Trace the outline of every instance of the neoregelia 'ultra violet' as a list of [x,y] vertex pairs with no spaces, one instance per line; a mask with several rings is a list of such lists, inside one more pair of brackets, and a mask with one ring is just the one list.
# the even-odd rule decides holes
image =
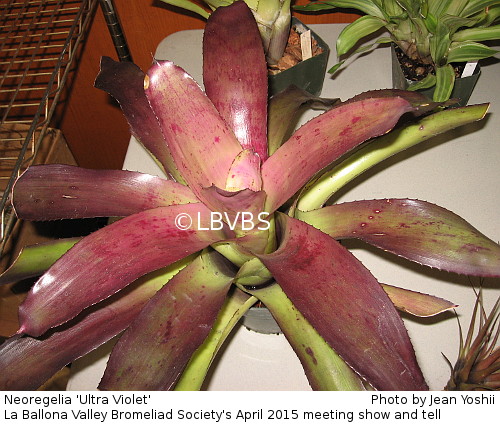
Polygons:
[[[63,366],[124,331],[110,357],[100,388],[146,390],[199,389],[213,358],[236,321],[259,299],[270,310],[298,355],[313,389],[362,389],[365,384],[381,390],[423,390],[427,387],[397,308],[425,317],[453,307],[451,302],[378,283],[374,276],[337,240],[353,237],[422,264],[454,272],[484,276],[500,276],[500,247],[455,214],[425,201],[402,199],[369,200],[324,206],[329,197],[340,187],[372,165],[401,150],[451,128],[483,118],[487,104],[447,110],[419,117],[437,107],[416,93],[387,90],[365,93],[335,106],[300,127],[284,142],[291,116],[303,102],[321,102],[292,88],[271,99],[268,109],[266,63],[256,22],[243,1],[219,8],[209,17],[204,36],[204,92],[186,72],[169,61],[156,62],[145,76],[135,65],[103,58],[96,84],[118,99],[135,137],[141,141],[161,164],[169,178],[161,178],[130,171],[97,171],[62,165],[31,166],[18,180],[13,191],[13,205],[20,218],[38,220],[101,216],[124,217],[82,239],[29,248],[1,278],[1,282],[43,273],[19,309],[20,331],[0,347],[0,389],[35,389]],[[42,251],[44,259],[34,264],[25,259]]]

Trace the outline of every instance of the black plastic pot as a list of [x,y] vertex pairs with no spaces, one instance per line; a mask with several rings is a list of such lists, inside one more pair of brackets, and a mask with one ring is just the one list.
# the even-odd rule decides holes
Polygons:
[[[328,45],[313,31],[310,32],[312,36],[323,50],[322,53],[299,63],[291,68],[274,75],[269,75],[269,95],[271,96],[287,88],[291,85],[299,87],[316,96],[320,94],[322,89],[325,77],[328,58],[330,50]],[[295,27],[298,33],[302,33],[310,29],[298,19],[293,16],[291,25]]]
[[[474,72],[471,76],[463,78],[456,78],[451,97],[452,98],[460,99],[459,103],[455,106],[465,106],[467,103],[472,93],[480,74],[480,67],[478,63]],[[392,78],[393,88],[406,90],[410,85],[415,84],[415,82],[407,80],[404,75],[398,60],[393,45],[391,49],[392,63]],[[434,92],[434,87],[431,88],[418,91],[432,100]]]

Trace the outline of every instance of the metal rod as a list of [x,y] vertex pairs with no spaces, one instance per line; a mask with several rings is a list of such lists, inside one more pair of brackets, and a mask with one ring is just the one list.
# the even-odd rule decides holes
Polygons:
[[125,36],[122,29],[118,16],[115,10],[114,5],[112,0],[99,0],[100,5],[102,9],[116,52],[120,61],[132,61],[132,59]]

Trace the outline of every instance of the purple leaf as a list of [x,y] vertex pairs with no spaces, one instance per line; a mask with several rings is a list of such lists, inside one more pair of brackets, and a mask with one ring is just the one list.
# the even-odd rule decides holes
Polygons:
[[287,142],[278,149],[262,166],[263,189],[267,194],[266,210],[270,212],[275,210],[298,191],[313,175],[364,141],[387,132],[396,124],[402,114],[416,109],[404,97],[384,97],[372,97],[354,102],[347,102],[337,106],[308,122],[298,129]]
[[234,272],[223,257],[217,251],[203,253],[189,265],[180,272],[151,299],[120,339],[113,350],[99,388],[109,390],[167,390],[173,387],[196,349],[200,346],[208,335],[224,302],[225,298],[234,276]]
[[206,93],[227,123],[232,128],[243,149],[251,149],[259,155],[262,162],[268,158],[267,137],[267,100],[268,96],[267,77],[267,66],[262,45],[262,40],[254,17],[251,11],[243,1],[238,1],[229,6],[217,8],[211,15],[206,24],[203,41],[203,69],[204,85]]
[[421,264],[456,273],[483,276],[500,276],[500,246],[485,236],[459,216],[441,207],[424,201],[407,199],[382,199],[347,202],[300,214],[300,219],[316,227],[336,239],[357,238],[380,248]]
[[295,118],[297,114],[303,105],[309,104],[312,109],[320,109],[327,110],[340,101],[338,98],[332,99],[316,97],[308,92],[295,86],[289,86],[288,88],[270,98],[269,103],[268,135],[269,145],[269,154],[271,155],[285,142],[287,137],[293,129],[290,125],[296,125]]
[[172,271],[168,270],[156,276],[148,276],[135,282],[121,292],[94,306],[88,308],[75,318],[61,326],[51,330],[41,338],[17,335],[7,340],[0,347],[0,389],[12,391],[19,390],[35,390],[55,373],[69,363],[93,350],[127,328],[146,303],[167,280],[171,277]]
[[[97,231],[83,239],[49,269],[36,283],[19,309],[21,327],[18,333],[26,333],[33,336],[41,335],[50,328],[65,322],[76,315],[85,308],[108,297],[146,273],[159,269],[202,249],[214,242],[231,238],[233,234],[226,227],[221,230],[197,230],[201,228],[210,229],[210,211],[201,204],[187,204],[179,206],[162,207],[141,212],[125,218]],[[177,226],[181,224],[185,226],[192,222],[190,229],[180,230]],[[183,219],[179,221],[178,215],[183,214]]]
[[184,182],[177,169],[157,120],[144,93],[144,72],[134,64],[130,62],[117,62],[108,57],[101,57],[101,70],[95,81],[95,87],[105,91],[118,101],[129,124],[133,135],[156,157],[168,174],[178,181]]
[[151,175],[121,170],[94,170],[66,165],[53,164],[29,167],[16,182],[13,191],[13,203],[16,213],[20,218],[28,220],[49,220],[73,218],[125,216],[155,207],[199,202],[190,189],[182,184]]
[[259,256],[292,302],[318,332],[347,363],[378,390],[423,390],[427,387],[415,357],[414,351],[403,323],[389,298],[375,278],[350,252],[326,234],[296,219],[280,214],[279,216],[283,238],[279,249],[271,254]]
[[156,62],[148,73],[146,94],[157,117],[164,135],[169,142],[169,147],[178,169],[194,193],[203,200],[202,188],[214,185],[221,188],[225,188],[228,172],[234,160],[242,149],[232,131],[223,120],[211,102],[198,85],[183,69],[168,61]]

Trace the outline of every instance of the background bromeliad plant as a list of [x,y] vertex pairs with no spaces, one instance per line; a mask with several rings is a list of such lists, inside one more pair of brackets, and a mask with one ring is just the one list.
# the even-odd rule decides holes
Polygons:
[[[382,284],[337,240],[354,237],[424,265],[458,273],[491,276],[500,276],[500,247],[455,214],[425,201],[400,199],[358,201],[323,207],[332,194],[360,173],[389,156],[446,130],[483,118],[489,105],[478,105],[421,116],[439,106],[414,93],[387,90],[365,93],[336,106],[302,126],[286,141],[289,119],[302,103],[317,100],[292,88],[268,101],[265,59],[255,21],[245,3],[237,2],[210,15],[204,35],[204,92],[184,71],[169,61],[155,63],[146,76],[131,63],[118,63],[104,57],[96,84],[118,99],[136,137],[152,152],[171,179],[124,171],[96,171],[61,165],[31,167],[16,183],[12,200],[20,218],[42,220],[97,216],[125,217],[79,241],[72,240],[27,249],[0,282],[43,273],[20,308],[21,330],[0,347],[1,389],[35,389],[57,370],[125,330],[114,349],[100,387],[104,389],[199,389],[212,361],[237,320],[259,299],[270,309],[298,356],[313,389],[362,389],[366,383],[380,390],[427,389],[398,309],[426,317],[453,307],[452,302]],[[270,226],[256,219],[250,231],[243,224],[241,213],[264,214]],[[224,215],[224,225],[209,226],[214,212]],[[227,66],[235,50],[245,56],[240,63]]]
[[[381,37],[375,43],[395,43],[407,57],[419,64],[422,71],[417,77],[419,82],[410,86],[411,90],[425,89],[436,86],[433,97],[434,101],[444,101],[450,98],[457,74],[452,64],[478,60],[494,56],[499,52],[480,42],[500,39],[500,1],[496,0],[362,0],[328,0],[315,2],[302,6],[296,6],[297,10],[312,11],[336,10],[340,8],[355,9],[365,14],[343,30],[337,41],[337,57],[345,57],[364,37],[372,35],[384,27],[389,33],[390,37]],[[362,46],[355,51],[359,52],[372,48],[374,44]],[[345,62],[344,58],[330,72],[334,72]],[[428,74],[429,66],[432,71]]]

